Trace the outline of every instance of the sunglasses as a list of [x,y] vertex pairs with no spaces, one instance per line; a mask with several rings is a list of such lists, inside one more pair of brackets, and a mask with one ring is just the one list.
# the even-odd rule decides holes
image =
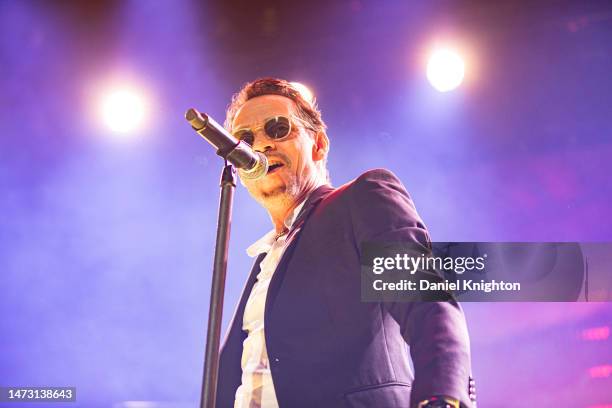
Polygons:
[[[292,128],[291,119],[285,116],[274,116],[276,117],[269,118],[264,121],[263,130],[268,138],[275,141],[281,141],[287,138],[291,134]],[[233,134],[233,136],[251,146],[253,145],[255,137],[255,131],[257,128],[253,129],[247,128],[237,129]],[[309,129],[314,130],[310,124],[302,119],[295,117],[295,118],[303,123]]]

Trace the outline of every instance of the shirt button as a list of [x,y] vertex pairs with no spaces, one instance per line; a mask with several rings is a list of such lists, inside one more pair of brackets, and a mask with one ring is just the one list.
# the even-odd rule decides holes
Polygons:
[[279,358],[274,358],[274,361],[278,363],[280,361]]

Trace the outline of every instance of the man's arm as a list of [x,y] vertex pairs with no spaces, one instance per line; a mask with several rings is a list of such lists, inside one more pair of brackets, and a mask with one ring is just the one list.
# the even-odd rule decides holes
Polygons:
[[[458,400],[466,407],[472,406],[468,393],[471,370],[470,364],[469,341],[465,320],[460,306],[454,301],[447,302],[400,302],[384,304],[400,326],[403,336],[409,345],[415,370],[415,378],[412,394],[412,405],[435,396],[447,396]],[[359,248],[363,242],[408,242],[422,245],[422,251],[427,254],[431,252],[431,244],[429,234],[420,218],[408,193],[397,177],[387,170],[377,169],[365,173],[355,181],[353,195],[351,201],[351,214],[356,241]]]

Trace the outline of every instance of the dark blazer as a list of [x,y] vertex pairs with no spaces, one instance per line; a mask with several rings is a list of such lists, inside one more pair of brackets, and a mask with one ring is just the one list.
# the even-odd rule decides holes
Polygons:
[[[338,188],[323,185],[310,195],[293,225],[301,226],[286,249],[270,282],[265,308],[265,337],[277,399],[281,407],[372,407],[383,408],[415,406],[418,401],[434,395],[446,395],[458,398],[467,407],[473,407],[468,395],[470,368],[469,342],[464,316],[458,304],[453,302],[368,303],[361,301],[360,276],[360,243],[373,240],[394,242],[407,241],[422,243],[424,252],[430,249],[430,237],[402,183],[390,171],[378,169],[366,172],[357,179]],[[245,305],[259,269],[263,254],[257,259],[247,281],[221,350],[216,406],[222,408],[233,407],[235,392],[241,382],[241,366],[242,344],[247,335],[241,328]],[[410,367],[407,343],[415,371]]]

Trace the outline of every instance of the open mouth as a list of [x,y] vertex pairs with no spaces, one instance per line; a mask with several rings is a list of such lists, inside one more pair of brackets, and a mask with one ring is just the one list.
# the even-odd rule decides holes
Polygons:
[[272,173],[279,169],[280,168],[284,166],[284,164],[282,163],[272,163],[274,164],[270,164],[268,169],[268,173]]

